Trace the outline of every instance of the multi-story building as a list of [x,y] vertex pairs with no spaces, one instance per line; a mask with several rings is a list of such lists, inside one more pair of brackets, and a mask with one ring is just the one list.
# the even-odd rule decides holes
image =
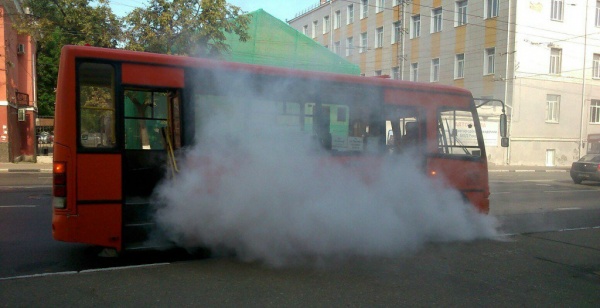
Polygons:
[[36,137],[36,124],[37,110],[35,100],[35,43],[30,36],[17,34],[17,30],[13,28],[13,20],[20,14],[26,13],[20,1],[9,1],[1,0],[0,5],[0,44],[3,44],[0,54],[0,162],[34,161],[36,157],[35,151],[37,142]]
[[600,1],[586,0],[569,1],[555,0],[322,0],[316,5],[308,9],[289,21],[290,25],[337,53],[360,66],[361,73],[366,76],[388,75],[392,78],[422,82],[433,82],[458,86],[471,90],[476,98],[499,99],[506,103],[506,111],[509,118],[510,148],[501,148],[498,136],[498,117],[501,105],[491,102],[480,108],[489,161],[493,164],[566,166],[586,153],[588,134],[600,133]]

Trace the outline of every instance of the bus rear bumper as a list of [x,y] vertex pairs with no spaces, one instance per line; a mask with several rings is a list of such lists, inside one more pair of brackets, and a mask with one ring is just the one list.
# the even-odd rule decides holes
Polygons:
[[120,252],[122,247],[121,230],[121,206],[116,204],[95,204],[91,205],[79,205],[77,214],[66,213],[61,213],[55,210],[52,219],[52,230],[53,238],[59,241],[89,244],[104,247],[113,248]]

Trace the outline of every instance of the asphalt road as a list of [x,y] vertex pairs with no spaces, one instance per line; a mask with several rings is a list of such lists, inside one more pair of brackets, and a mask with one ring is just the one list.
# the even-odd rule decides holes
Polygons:
[[432,244],[414,253],[388,258],[351,258],[289,268],[270,268],[261,264],[222,257],[216,258],[197,257],[178,251],[132,254],[116,259],[97,258],[97,249],[84,245],[56,242],[50,238],[50,190],[48,174],[17,174],[22,181],[12,185],[15,174],[0,174],[0,304],[8,306],[96,306],[101,305],[124,306],[136,305],[153,306],[179,305],[226,306],[398,306],[457,306],[474,305],[497,306],[600,306],[600,228],[590,228],[600,224],[600,184],[574,185],[565,173],[492,173],[490,177],[492,208],[491,214],[499,218],[505,233],[521,233],[498,241],[481,241],[462,243]]

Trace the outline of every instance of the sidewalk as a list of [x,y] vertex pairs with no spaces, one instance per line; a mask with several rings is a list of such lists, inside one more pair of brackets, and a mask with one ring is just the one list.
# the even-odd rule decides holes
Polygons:
[[[37,156],[38,163],[27,162],[13,163],[8,163],[0,162],[0,172],[52,172],[52,156]],[[569,172],[571,166],[518,166],[496,165],[489,165],[488,168],[490,173],[495,172]]]
[[37,163],[28,162],[10,163],[4,162],[0,162],[0,172],[52,172],[52,156],[37,156]]

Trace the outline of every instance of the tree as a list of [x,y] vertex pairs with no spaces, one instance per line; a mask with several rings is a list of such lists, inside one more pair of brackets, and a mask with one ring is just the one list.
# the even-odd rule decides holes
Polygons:
[[37,98],[39,115],[45,116],[53,114],[54,109],[55,91],[61,46],[68,44],[79,45],[89,44],[94,46],[114,48],[122,37],[121,21],[112,12],[108,0],[97,0],[93,2],[97,5],[92,6],[90,0],[25,0],[23,6],[29,8],[31,14],[19,16],[15,23],[15,27],[19,33],[24,33],[30,35],[38,42],[36,62],[38,77]]
[[244,15],[240,8],[229,4],[224,0],[152,0],[147,8],[138,8],[132,11],[124,20],[126,28],[125,35],[125,45],[127,49],[140,50],[159,53],[198,56],[215,56],[227,51],[229,47],[225,42],[224,32],[237,34],[242,42],[250,39],[247,31],[250,20],[249,15]]

